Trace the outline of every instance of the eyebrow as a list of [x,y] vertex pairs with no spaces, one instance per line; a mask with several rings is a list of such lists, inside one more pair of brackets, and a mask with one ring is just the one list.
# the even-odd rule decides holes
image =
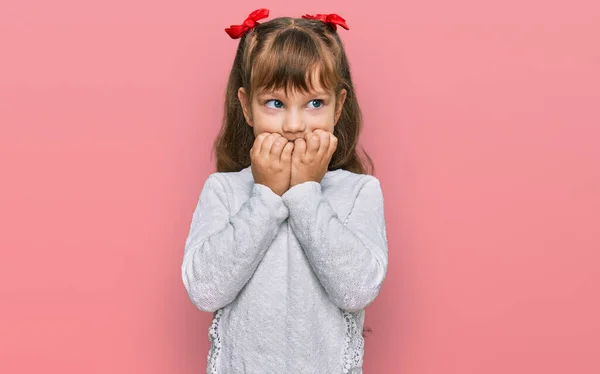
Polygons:
[[[284,90],[271,90],[267,91],[263,90],[258,93],[258,96],[262,97],[267,96],[274,95],[278,95],[285,96]],[[310,91],[306,93],[303,93],[303,95],[308,96],[317,96],[324,95],[328,96],[332,94],[331,93],[326,91]]]

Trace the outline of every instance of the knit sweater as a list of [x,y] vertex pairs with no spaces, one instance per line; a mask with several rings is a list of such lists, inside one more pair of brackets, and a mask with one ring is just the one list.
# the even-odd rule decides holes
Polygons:
[[327,172],[320,183],[309,181],[293,186],[280,197],[265,185],[254,183],[251,167],[247,167],[239,172],[219,172],[208,175],[192,217],[182,262],[182,279],[190,300],[199,310],[213,313],[208,335],[210,344],[207,373],[220,374],[263,374],[304,373],[311,374],[362,373],[364,342],[362,333],[366,308],[378,295],[387,273],[388,258],[383,196],[379,180],[374,176],[354,173],[341,169]]

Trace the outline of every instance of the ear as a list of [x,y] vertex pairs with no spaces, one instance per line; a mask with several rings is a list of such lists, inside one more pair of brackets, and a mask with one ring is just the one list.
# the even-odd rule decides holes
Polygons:
[[242,107],[243,113],[246,120],[246,121],[250,127],[253,127],[251,112],[251,106],[249,102],[244,88],[240,87],[238,90],[237,95],[239,100]]
[[337,98],[336,107],[335,120],[335,124],[333,125],[337,124],[342,112],[343,106],[345,102],[347,96],[347,92],[346,89],[342,89],[339,93]]

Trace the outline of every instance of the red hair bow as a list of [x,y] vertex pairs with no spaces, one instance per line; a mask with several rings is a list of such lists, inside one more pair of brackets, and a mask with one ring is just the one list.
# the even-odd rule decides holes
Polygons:
[[269,9],[261,8],[251,13],[241,25],[232,25],[224,30],[227,32],[232,39],[236,39],[241,37],[246,32],[254,27],[260,23],[256,22],[269,16]]
[[302,18],[309,19],[313,19],[320,20],[327,23],[331,24],[333,26],[334,30],[338,30],[336,25],[340,25],[341,26],[347,30],[349,30],[349,28],[345,22],[345,19],[336,14],[322,14],[310,15],[306,14],[308,15],[303,15]]

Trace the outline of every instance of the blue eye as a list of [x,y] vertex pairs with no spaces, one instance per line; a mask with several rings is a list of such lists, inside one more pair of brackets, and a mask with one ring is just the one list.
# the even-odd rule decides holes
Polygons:
[[[281,109],[283,106],[283,102],[277,99],[270,99],[266,101],[265,100],[265,105],[270,108],[273,109]],[[312,105],[314,109],[317,109],[323,106],[323,100],[318,99],[314,99],[309,102],[309,105]]]
[[270,99],[272,100],[267,100],[266,103],[269,108],[268,103],[272,102],[276,103],[275,108],[273,109],[278,109],[282,107],[283,105],[283,104],[280,100],[274,99]]
[[316,108],[320,108],[322,105],[322,100],[316,99],[315,100],[311,100],[310,103],[315,104],[316,102]]

